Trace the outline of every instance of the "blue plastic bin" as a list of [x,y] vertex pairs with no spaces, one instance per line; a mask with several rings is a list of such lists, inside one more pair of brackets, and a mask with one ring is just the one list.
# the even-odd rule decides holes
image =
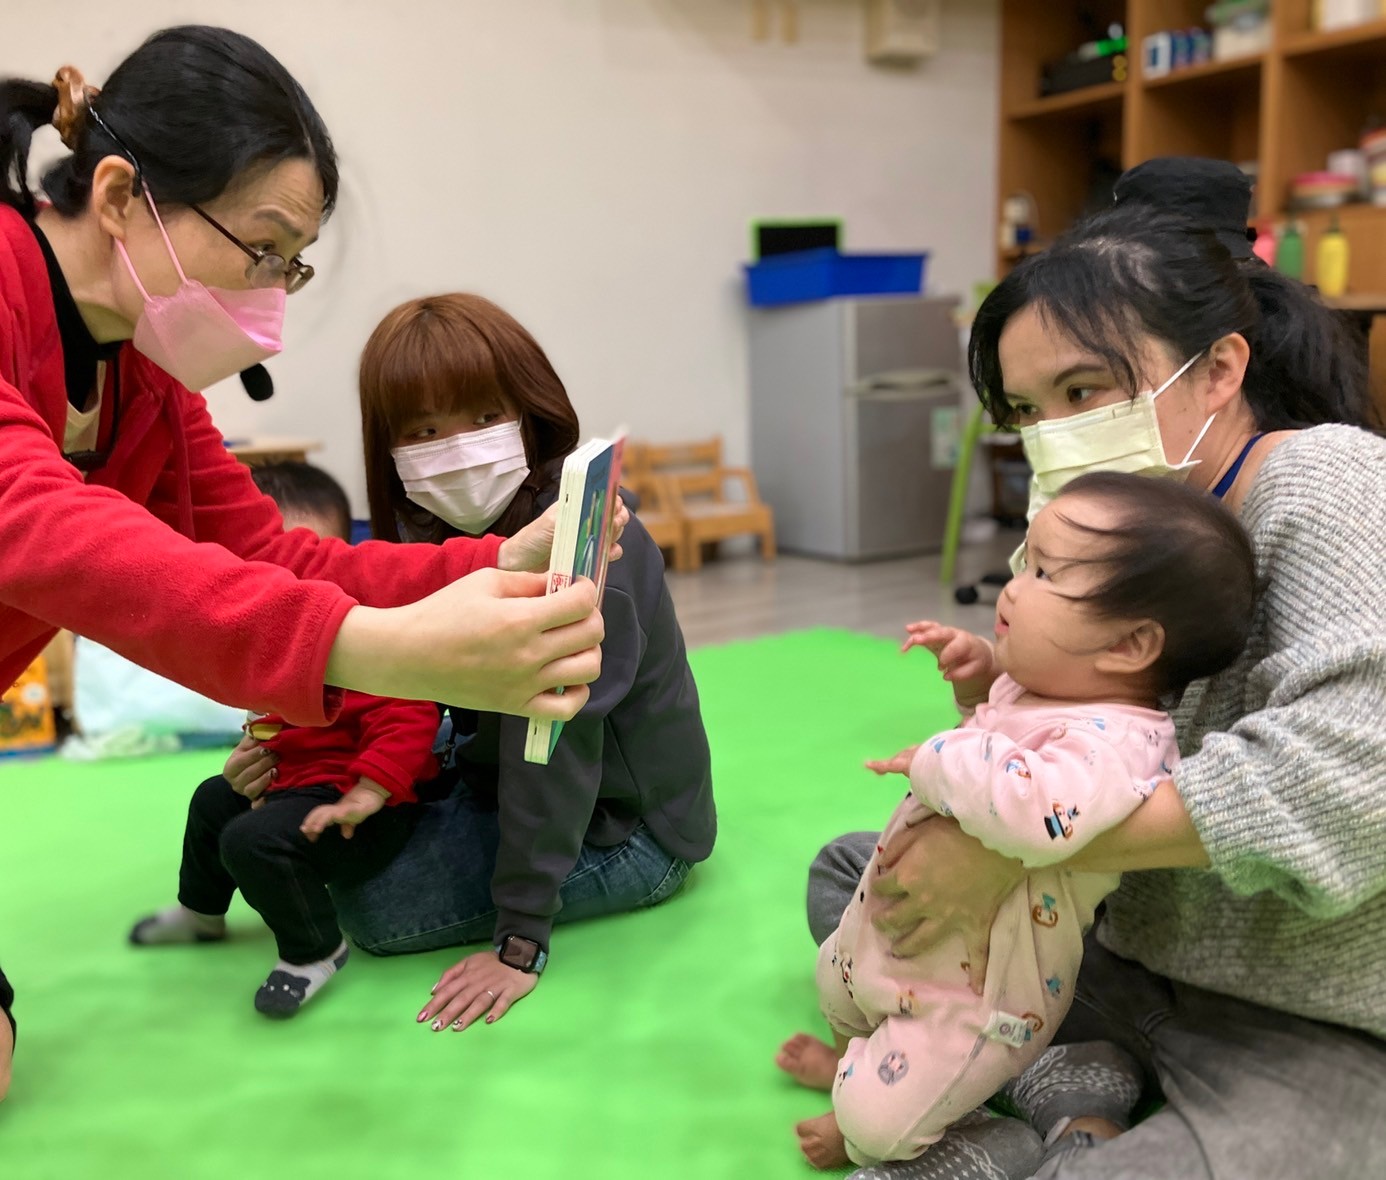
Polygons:
[[923,288],[927,253],[873,254],[844,254],[832,249],[815,249],[773,256],[756,263],[744,264],[749,301],[754,306],[771,306],[830,298],[836,296],[890,294],[918,294]]

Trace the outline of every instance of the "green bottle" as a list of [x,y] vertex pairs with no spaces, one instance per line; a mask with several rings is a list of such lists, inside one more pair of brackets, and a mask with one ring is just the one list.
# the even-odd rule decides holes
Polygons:
[[1304,271],[1304,245],[1302,236],[1297,222],[1291,219],[1287,224],[1280,238],[1276,255],[1276,269],[1291,278],[1302,279]]

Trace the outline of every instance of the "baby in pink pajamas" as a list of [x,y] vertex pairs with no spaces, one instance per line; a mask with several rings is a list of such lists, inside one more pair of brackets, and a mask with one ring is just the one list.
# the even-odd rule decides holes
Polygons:
[[[1254,596],[1254,558],[1242,527],[1216,501],[1177,483],[1100,473],[1079,478],[1037,516],[1028,533],[1025,569],[1002,592],[996,614],[996,643],[935,623],[912,624],[907,644],[933,651],[965,717],[964,724],[869,768],[908,775],[910,790],[893,814],[851,906],[820,949],[817,977],[821,1008],[837,1036],[836,1048],[802,1034],[784,1045],[778,1063],[801,1081],[833,1092],[833,1113],[800,1125],[801,1148],[820,1167],[916,1158],[1042,1053],[1067,1013],[1094,909],[1119,883],[1117,874],[1070,871],[1064,863],[1089,841],[1127,819],[1169,776],[1178,756],[1172,722],[1160,705],[1178,697],[1187,684],[1230,665],[1245,640]],[[952,816],[969,835],[1024,864],[1028,877],[1004,900],[993,925],[980,995],[962,937],[948,938],[915,958],[898,958],[871,920],[879,900],[869,890],[882,852],[896,833],[933,815]]]

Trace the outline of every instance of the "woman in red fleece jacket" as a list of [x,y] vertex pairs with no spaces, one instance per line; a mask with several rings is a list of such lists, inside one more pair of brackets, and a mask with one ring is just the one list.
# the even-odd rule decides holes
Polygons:
[[[319,726],[336,715],[341,688],[567,719],[586,701],[587,689],[556,696],[551,689],[596,678],[602,627],[590,585],[544,599],[542,575],[477,571],[544,567],[552,531],[544,524],[509,541],[460,539],[445,546],[349,546],[280,527],[279,515],[225,448],[198,389],[277,353],[285,296],[313,277],[302,257],[337,196],[338,168],[328,132],[300,86],[261,45],[227,30],[192,25],[157,33],[119,66],[99,93],[66,66],[52,84],[0,80],[0,685],[11,684],[60,626],[91,637],[137,662],[215,698]],[[30,134],[52,121],[71,152],[45,174],[43,207],[25,185]]]

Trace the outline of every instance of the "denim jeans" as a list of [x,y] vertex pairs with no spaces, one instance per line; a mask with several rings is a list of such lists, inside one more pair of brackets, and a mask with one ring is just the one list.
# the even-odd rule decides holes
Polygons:
[[[375,955],[405,954],[492,939],[496,913],[490,888],[499,840],[497,813],[479,808],[465,788],[447,798],[423,805],[409,842],[391,864],[372,878],[332,889],[340,925],[358,946]],[[564,923],[657,905],[677,892],[689,873],[690,864],[665,852],[642,823],[622,844],[602,848],[584,845],[575,866],[560,887],[561,909],[554,922]]]

